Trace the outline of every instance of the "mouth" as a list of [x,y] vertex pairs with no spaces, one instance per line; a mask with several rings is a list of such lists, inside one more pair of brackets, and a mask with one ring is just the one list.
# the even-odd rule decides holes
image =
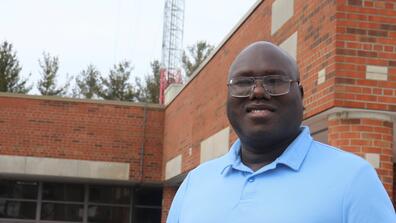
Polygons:
[[275,113],[275,109],[273,106],[267,105],[250,105],[246,107],[246,112],[247,112],[249,117],[256,118],[266,118],[272,114],[274,111]]
[[249,113],[258,113],[267,111],[270,112],[274,112],[275,110],[276,109],[272,106],[270,105],[260,104],[258,105],[248,105],[246,108],[246,112]]

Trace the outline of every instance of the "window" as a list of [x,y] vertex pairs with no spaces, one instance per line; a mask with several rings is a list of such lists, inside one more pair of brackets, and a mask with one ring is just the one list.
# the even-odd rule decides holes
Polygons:
[[125,207],[106,206],[96,205],[89,205],[88,210],[88,222],[96,222],[100,223],[101,222],[105,223],[107,222],[128,223],[129,221],[129,206]]
[[57,222],[106,223],[110,222],[125,223],[160,223],[161,218],[162,188],[146,187],[133,188],[129,186],[97,185],[93,185],[73,183],[47,182],[29,181],[7,180],[0,179],[0,223],[20,222],[21,220],[26,223]]
[[145,223],[154,223],[161,222],[161,214],[162,192],[162,188],[139,188],[135,190],[134,209],[134,222]]
[[89,187],[89,193],[88,222],[110,222],[129,223],[131,191],[129,187],[125,187],[105,186],[94,185]]
[[91,186],[89,190],[89,201],[92,202],[99,203],[120,204],[125,204],[129,205],[130,203],[130,189],[126,187],[103,186]]
[[43,203],[41,209],[41,220],[50,220],[67,221],[71,221],[82,222],[83,218],[84,205],[71,204],[51,203]]
[[84,185],[80,184],[51,183],[44,182],[42,185],[42,201],[40,219],[45,220],[70,221],[81,222],[83,221],[84,207]]
[[142,223],[157,223],[161,222],[161,209],[154,209],[142,208],[138,208],[135,213],[135,222]]
[[35,219],[37,205],[36,201],[38,196],[38,182],[30,181],[1,180],[0,181],[0,218],[13,219]]
[[0,200],[0,218],[24,219],[35,219],[36,213],[36,203],[34,202],[13,201],[11,201],[13,200]]
[[0,180],[0,198],[7,198],[14,199],[12,198],[21,199],[37,199],[38,193],[38,182],[30,181],[16,181],[4,180]]
[[80,184],[74,184],[52,183],[43,183],[43,193],[42,191],[43,200],[62,201],[68,201],[83,202],[84,200],[84,185]]
[[139,206],[161,206],[162,200],[162,188],[140,188],[136,190],[135,197],[135,204]]

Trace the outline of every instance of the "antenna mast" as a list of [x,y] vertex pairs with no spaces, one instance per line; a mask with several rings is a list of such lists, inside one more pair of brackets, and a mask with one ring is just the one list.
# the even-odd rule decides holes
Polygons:
[[181,72],[181,65],[183,37],[184,19],[184,12],[185,0],[165,0],[164,17],[163,32],[162,53],[160,75],[160,104],[164,104],[164,94],[165,90],[170,84],[175,83],[182,83]]

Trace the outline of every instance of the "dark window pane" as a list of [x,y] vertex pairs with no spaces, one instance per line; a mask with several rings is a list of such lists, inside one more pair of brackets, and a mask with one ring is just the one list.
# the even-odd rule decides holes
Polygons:
[[83,202],[84,200],[84,185],[80,184],[74,184],[52,183],[43,183],[43,200],[65,201],[76,201]]
[[4,200],[0,200],[0,218],[8,218],[29,219],[35,219],[36,211],[36,203],[34,202],[24,202],[14,201]]
[[88,222],[103,223],[107,223],[111,222],[118,223],[128,223],[129,221],[129,207],[116,207],[100,206],[96,206],[90,205],[88,209]]
[[18,181],[4,180],[0,180],[0,198],[16,198],[33,199],[37,199],[38,193],[38,183],[33,181]]
[[135,199],[135,204],[138,205],[146,205],[157,206],[161,206],[162,200],[162,188],[139,188],[138,190],[137,188],[134,195]]
[[70,221],[80,221],[81,223],[83,216],[83,205],[60,204],[50,203],[43,203],[41,211],[41,219],[44,220],[49,220]]
[[91,185],[89,191],[89,200],[90,202],[103,203],[124,204],[129,204],[130,202],[130,189],[127,187],[123,187],[103,186]]
[[135,222],[142,223],[160,223],[161,221],[161,209],[155,209],[141,208],[137,208],[134,210],[135,218]]

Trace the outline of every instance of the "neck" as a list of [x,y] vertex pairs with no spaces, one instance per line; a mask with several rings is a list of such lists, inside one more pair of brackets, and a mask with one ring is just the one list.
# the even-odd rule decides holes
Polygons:
[[241,159],[243,163],[254,171],[256,171],[262,167],[272,162],[282,154],[287,147],[281,147],[273,150],[269,150],[269,152],[265,152],[250,148],[246,146],[242,145],[241,152]]
[[244,143],[241,139],[241,159],[243,163],[254,171],[256,171],[266,165],[272,162],[280,156],[292,142],[296,138],[298,134],[286,140],[282,140],[282,142],[275,144],[269,145],[264,143],[262,144],[254,144]]

